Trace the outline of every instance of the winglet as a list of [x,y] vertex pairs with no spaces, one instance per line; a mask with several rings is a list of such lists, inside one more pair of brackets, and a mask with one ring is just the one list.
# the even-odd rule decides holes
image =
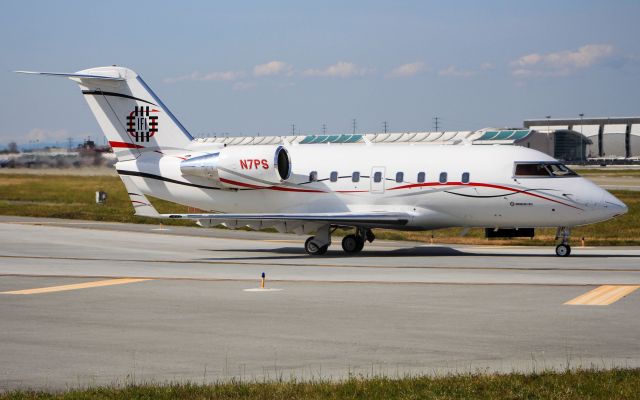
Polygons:
[[135,215],[144,217],[157,218],[163,218],[157,211],[151,203],[146,197],[138,188],[134,183],[131,177],[124,175],[119,175],[125,186],[135,211]]

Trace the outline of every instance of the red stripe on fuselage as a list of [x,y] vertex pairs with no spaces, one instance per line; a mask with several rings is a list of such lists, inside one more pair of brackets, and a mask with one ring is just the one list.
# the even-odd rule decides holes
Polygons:
[[[448,186],[458,186],[485,187],[509,191],[527,195],[542,199],[576,209],[581,210],[581,208],[556,200],[537,194],[505,186],[475,182],[466,183],[458,182],[449,182],[445,183],[433,182],[426,182],[428,183],[409,184],[387,189],[388,190],[392,190],[407,189],[419,187]],[[306,189],[300,189],[287,187],[269,186],[261,186],[220,178],[222,182],[238,186],[256,189],[264,189],[280,191],[315,193],[331,193],[322,190]],[[369,191],[334,191],[337,193],[348,193],[367,192]]]
[[481,187],[485,187],[497,189],[506,190],[531,196],[546,200],[567,206],[575,209],[582,210],[581,208],[556,200],[537,194],[522,190],[505,186],[484,183],[474,182],[465,183],[461,182],[449,182],[445,183],[433,182],[428,183],[424,183],[404,185],[387,189],[390,190],[394,190],[428,186],[462,186]]

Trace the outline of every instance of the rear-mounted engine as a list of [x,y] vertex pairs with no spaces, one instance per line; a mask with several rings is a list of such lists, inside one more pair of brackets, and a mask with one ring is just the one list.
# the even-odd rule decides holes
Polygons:
[[183,176],[195,176],[209,179],[215,182],[220,186],[228,188],[265,187],[281,184],[291,176],[291,160],[288,152],[283,146],[257,145],[251,146],[239,146],[225,147],[218,152],[190,158],[181,162],[180,167]]

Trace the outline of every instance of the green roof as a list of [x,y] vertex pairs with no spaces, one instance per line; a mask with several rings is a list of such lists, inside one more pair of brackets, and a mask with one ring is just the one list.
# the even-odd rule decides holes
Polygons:
[[487,131],[483,134],[484,135],[477,140],[490,140],[500,132],[496,131]]
[[512,135],[514,131],[510,130],[505,130],[507,131],[501,131],[494,137],[490,140],[506,140]]
[[316,136],[312,135],[304,138],[300,143],[301,144],[305,144],[309,143],[315,139],[315,137]]
[[529,130],[503,130],[499,131],[487,131],[479,138],[477,140],[487,141],[500,140],[512,140],[514,141],[523,139],[529,135],[531,131]]
[[345,134],[341,135],[311,135],[306,137],[298,143],[303,144],[307,144],[330,143],[352,143],[360,141],[362,139],[362,135],[356,135]]
[[529,130],[519,130],[515,132],[511,138],[513,140],[519,140],[523,139],[528,136],[531,131]]

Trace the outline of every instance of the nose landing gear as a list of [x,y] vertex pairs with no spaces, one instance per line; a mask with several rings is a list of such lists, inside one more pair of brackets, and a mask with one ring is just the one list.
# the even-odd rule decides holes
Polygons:
[[570,228],[564,227],[558,227],[556,235],[556,240],[561,238],[561,243],[556,246],[556,255],[562,257],[568,257],[571,253],[571,248],[569,244]]

